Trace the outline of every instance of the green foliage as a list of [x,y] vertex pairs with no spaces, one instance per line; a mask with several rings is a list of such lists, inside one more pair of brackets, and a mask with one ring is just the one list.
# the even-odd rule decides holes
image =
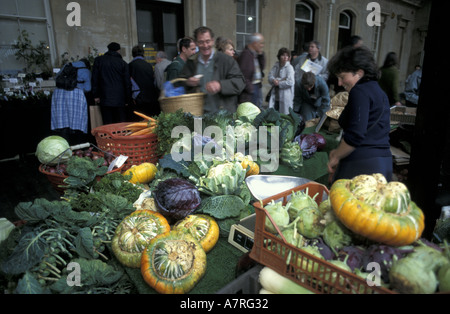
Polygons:
[[294,141],[296,142],[287,142],[283,145],[281,150],[280,157],[281,162],[289,166],[294,169],[298,169],[302,167],[303,165],[303,158],[302,151],[298,142]]
[[218,219],[222,219],[239,216],[240,213],[246,206],[240,197],[233,195],[220,195],[209,197],[203,200],[201,206],[198,210],[213,217]]
[[194,120],[192,114],[186,113],[180,109],[173,113],[166,113],[162,112],[158,117],[158,123],[155,132],[158,138],[158,154],[162,156],[170,153],[173,145],[180,139],[177,138],[172,138],[172,131],[175,127],[180,126],[186,126],[189,130],[193,130],[193,126]]
[[16,289],[16,293],[19,294],[47,294],[51,291],[47,288],[42,286],[38,281],[30,272],[26,272],[24,276],[18,281],[18,284]]
[[28,32],[26,30],[22,30],[18,37],[17,42],[12,46],[16,51],[15,55],[17,60],[23,60],[26,65],[25,72],[33,72],[37,73],[39,71],[49,71],[49,66],[48,62],[50,58],[50,55],[48,51],[48,45],[44,41],[40,41],[38,45],[33,45],[32,41],[30,40]]

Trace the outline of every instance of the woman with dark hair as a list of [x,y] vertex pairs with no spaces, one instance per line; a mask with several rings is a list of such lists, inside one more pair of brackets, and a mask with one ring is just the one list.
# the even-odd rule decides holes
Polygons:
[[286,48],[281,48],[278,52],[277,57],[278,61],[273,66],[268,76],[268,81],[271,86],[269,102],[269,108],[274,108],[281,113],[285,114],[289,114],[289,109],[294,107],[293,106],[295,76],[294,69],[289,61],[291,56],[290,51]]
[[343,131],[341,142],[336,149],[331,151],[329,155],[328,170],[333,182],[339,179],[352,178],[358,175],[380,173],[384,175],[389,182],[392,178],[392,157],[389,140],[390,124],[390,108],[388,98],[377,82],[379,72],[372,53],[365,47],[349,47],[342,48],[330,61],[327,67],[331,74],[337,76],[339,85],[344,87],[349,94],[347,104],[338,121]]
[[381,77],[379,81],[380,87],[384,90],[388,97],[390,105],[397,105],[401,106],[400,100],[399,87],[399,77],[398,60],[397,56],[395,52],[389,52],[386,57],[383,65],[380,70],[381,72]]

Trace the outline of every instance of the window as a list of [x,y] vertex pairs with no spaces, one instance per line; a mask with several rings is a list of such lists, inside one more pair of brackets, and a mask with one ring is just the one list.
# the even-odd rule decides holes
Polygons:
[[305,51],[305,46],[309,41],[313,40],[314,34],[314,9],[307,3],[302,1],[296,5],[295,20],[294,49],[297,53],[301,53]]
[[308,4],[304,3],[300,3],[296,5],[296,13],[295,17],[296,21],[310,23],[314,22],[313,21],[313,10]]
[[342,11],[339,15],[339,20],[338,41],[338,50],[344,47],[345,46],[350,44],[350,42],[352,34],[352,25],[354,24],[352,11],[347,10],[346,11]]
[[348,29],[352,28],[351,27],[351,19],[350,15],[344,12],[343,11],[340,15],[339,20],[339,28]]
[[16,51],[13,47],[22,31],[26,31],[33,45],[38,45],[41,41],[47,43],[51,60],[55,60],[55,51],[53,34],[51,30],[49,0],[2,0],[0,3],[0,73],[5,74],[10,74],[14,75],[18,72],[22,71],[25,67],[25,62],[16,59],[15,55]]
[[237,0],[237,19],[236,36],[237,40],[236,45],[236,50],[241,51],[245,48],[248,37],[253,33],[258,32],[258,18],[259,4],[259,0]]

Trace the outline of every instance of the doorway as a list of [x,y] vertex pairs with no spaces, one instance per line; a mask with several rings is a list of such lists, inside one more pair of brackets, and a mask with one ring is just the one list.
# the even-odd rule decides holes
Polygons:
[[295,24],[294,52],[295,51],[300,54],[308,51],[305,49],[305,45],[312,41],[314,36],[314,9],[310,5],[305,2],[301,2],[296,5]]
[[184,36],[184,11],[183,0],[173,0],[169,2],[163,1],[154,1],[136,0],[137,27],[138,33],[138,43],[144,47],[146,58],[149,62],[153,62],[157,51],[161,50],[166,52],[168,60],[171,60],[178,55],[177,46],[178,39]]

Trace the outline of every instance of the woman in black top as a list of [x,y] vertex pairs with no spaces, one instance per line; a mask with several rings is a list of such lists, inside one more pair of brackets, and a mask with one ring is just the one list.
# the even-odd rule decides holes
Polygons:
[[346,47],[337,53],[330,61],[328,65],[329,72],[337,76],[339,85],[344,87],[349,93],[348,102],[338,121],[343,131],[342,139],[338,147],[329,153],[328,171],[333,177],[332,182],[338,179],[350,179],[358,175],[380,173],[384,175],[389,182],[392,178],[392,157],[389,140],[390,124],[390,108],[387,96],[380,87],[377,81],[379,77],[379,72],[372,53],[366,47]]

